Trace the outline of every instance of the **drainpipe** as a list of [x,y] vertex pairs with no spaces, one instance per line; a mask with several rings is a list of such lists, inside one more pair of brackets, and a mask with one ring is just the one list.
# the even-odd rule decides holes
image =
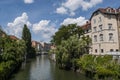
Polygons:
[[119,20],[119,16],[120,14],[118,14],[117,16],[116,14],[117,26],[118,34],[118,38],[119,50],[120,52],[120,32],[119,28],[120,30]]
[[101,43],[99,43],[99,53],[101,56]]

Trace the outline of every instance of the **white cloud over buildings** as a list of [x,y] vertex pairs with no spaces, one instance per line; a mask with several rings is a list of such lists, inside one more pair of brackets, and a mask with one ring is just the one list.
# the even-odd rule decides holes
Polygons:
[[49,40],[50,40],[52,35],[54,35],[54,33],[58,30],[54,27],[56,26],[49,21],[51,20],[40,20],[42,21],[38,21],[40,22],[38,23],[33,24],[33,29],[32,27],[33,32],[40,35],[41,39],[47,42],[49,42]]
[[63,25],[74,24],[78,24],[76,25],[80,26],[86,23],[86,21],[87,21],[89,20],[85,19],[86,18],[81,16],[77,18],[68,18],[64,19],[64,21],[60,24]]
[[28,28],[30,29],[32,34],[35,34],[33,35],[36,37],[38,36],[35,36],[37,34],[41,35],[40,36],[40,39],[44,40],[45,42],[49,42],[51,38],[51,37],[57,30],[55,26],[56,25],[50,22],[52,21],[48,20],[42,20],[37,23],[31,24],[28,18],[28,17],[27,13],[23,12],[25,13],[22,13],[22,15],[16,18],[15,18],[13,22],[9,22],[7,25],[7,30],[6,30],[8,34],[13,35],[14,35],[20,38],[22,35],[22,31],[25,23],[26,25],[27,23]]
[[[58,14],[66,14],[66,13],[72,16],[74,16],[75,15],[75,11],[80,8],[82,8],[82,10],[88,10],[89,8],[91,8],[97,5],[98,4],[103,2],[103,0],[66,0],[66,2],[61,3],[61,6],[56,9],[56,13],[58,13]],[[65,10],[63,11],[63,10]],[[62,8],[62,9],[61,8]],[[61,11],[60,11],[61,10]]]
[[23,26],[24,28],[24,24],[27,24],[29,26],[33,25],[28,21],[28,16],[26,12],[25,12],[23,13],[22,14],[22,15],[16,18],[15,18],[13,22],[9,22],[7,25],[7,32],[12,35],[16,35],[17,37],[21,37]]

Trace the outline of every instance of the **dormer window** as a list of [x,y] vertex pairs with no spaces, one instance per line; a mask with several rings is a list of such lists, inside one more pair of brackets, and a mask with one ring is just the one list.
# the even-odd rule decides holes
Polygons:
[[108,7],[107,12],[109,12],[110,14],[111,11],[110,7],[109,9]]
[[114,12],[117,13],[116,9],[114,9]]

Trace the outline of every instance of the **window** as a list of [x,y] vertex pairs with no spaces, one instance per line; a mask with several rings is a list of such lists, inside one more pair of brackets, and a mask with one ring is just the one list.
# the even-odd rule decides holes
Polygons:
[[109,33],[109,41],[113,41],[113,33]]
[[102,30],[102,25],[99,25],[99,28],[101,32]]
[[94,35],[94,41],[97,42],[97,35]]
[[99,38],[100,36],[100,41],[103,41],[103,34],[100,34]]
[[112,23],[111,25],[109,22],[108,27],[109,30],[112,29]]
[[102,20],[100,16],[99,18],[99,22],[103,21]]
[[108,19],[111,19],[112,17],[112,15],[108,15]]
[[109,9],[108,7],[107,12],[109,12],[110,14],[111,11],[110,7]]
[[87,35],[87,38],[89,38],[89,35]]
[[104,53],[104,51],[105,50],[101,49],[101,53]]
[[88,33],[89,31],[87,28],[86,32]]
[[115,50],[111,49],[110,48],[110,52],[113,52]]
[[120,50],[116,49],[116,53],[117,52]]
[[96,19],[93,20],[95,25],[96,22]]
[[93,27],[95,33],[97,30],[97,28],[95,27]]
[[97,53],[97,49],[95,49],[95,53]]

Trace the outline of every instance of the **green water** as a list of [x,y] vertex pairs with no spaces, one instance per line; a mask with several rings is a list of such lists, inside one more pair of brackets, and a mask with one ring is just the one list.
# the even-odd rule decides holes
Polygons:
[[55,63],[50,61],[47,56],[43,55],[41,56],[37,56],[36,59],[31,60],[30,62],[24,63],[22,64],[21,68],[18,72],[14,74],[10,80],[91,80],[87,78],[83,75],[82,74],[71,71],[67,71],[58,69],[55,64]]

